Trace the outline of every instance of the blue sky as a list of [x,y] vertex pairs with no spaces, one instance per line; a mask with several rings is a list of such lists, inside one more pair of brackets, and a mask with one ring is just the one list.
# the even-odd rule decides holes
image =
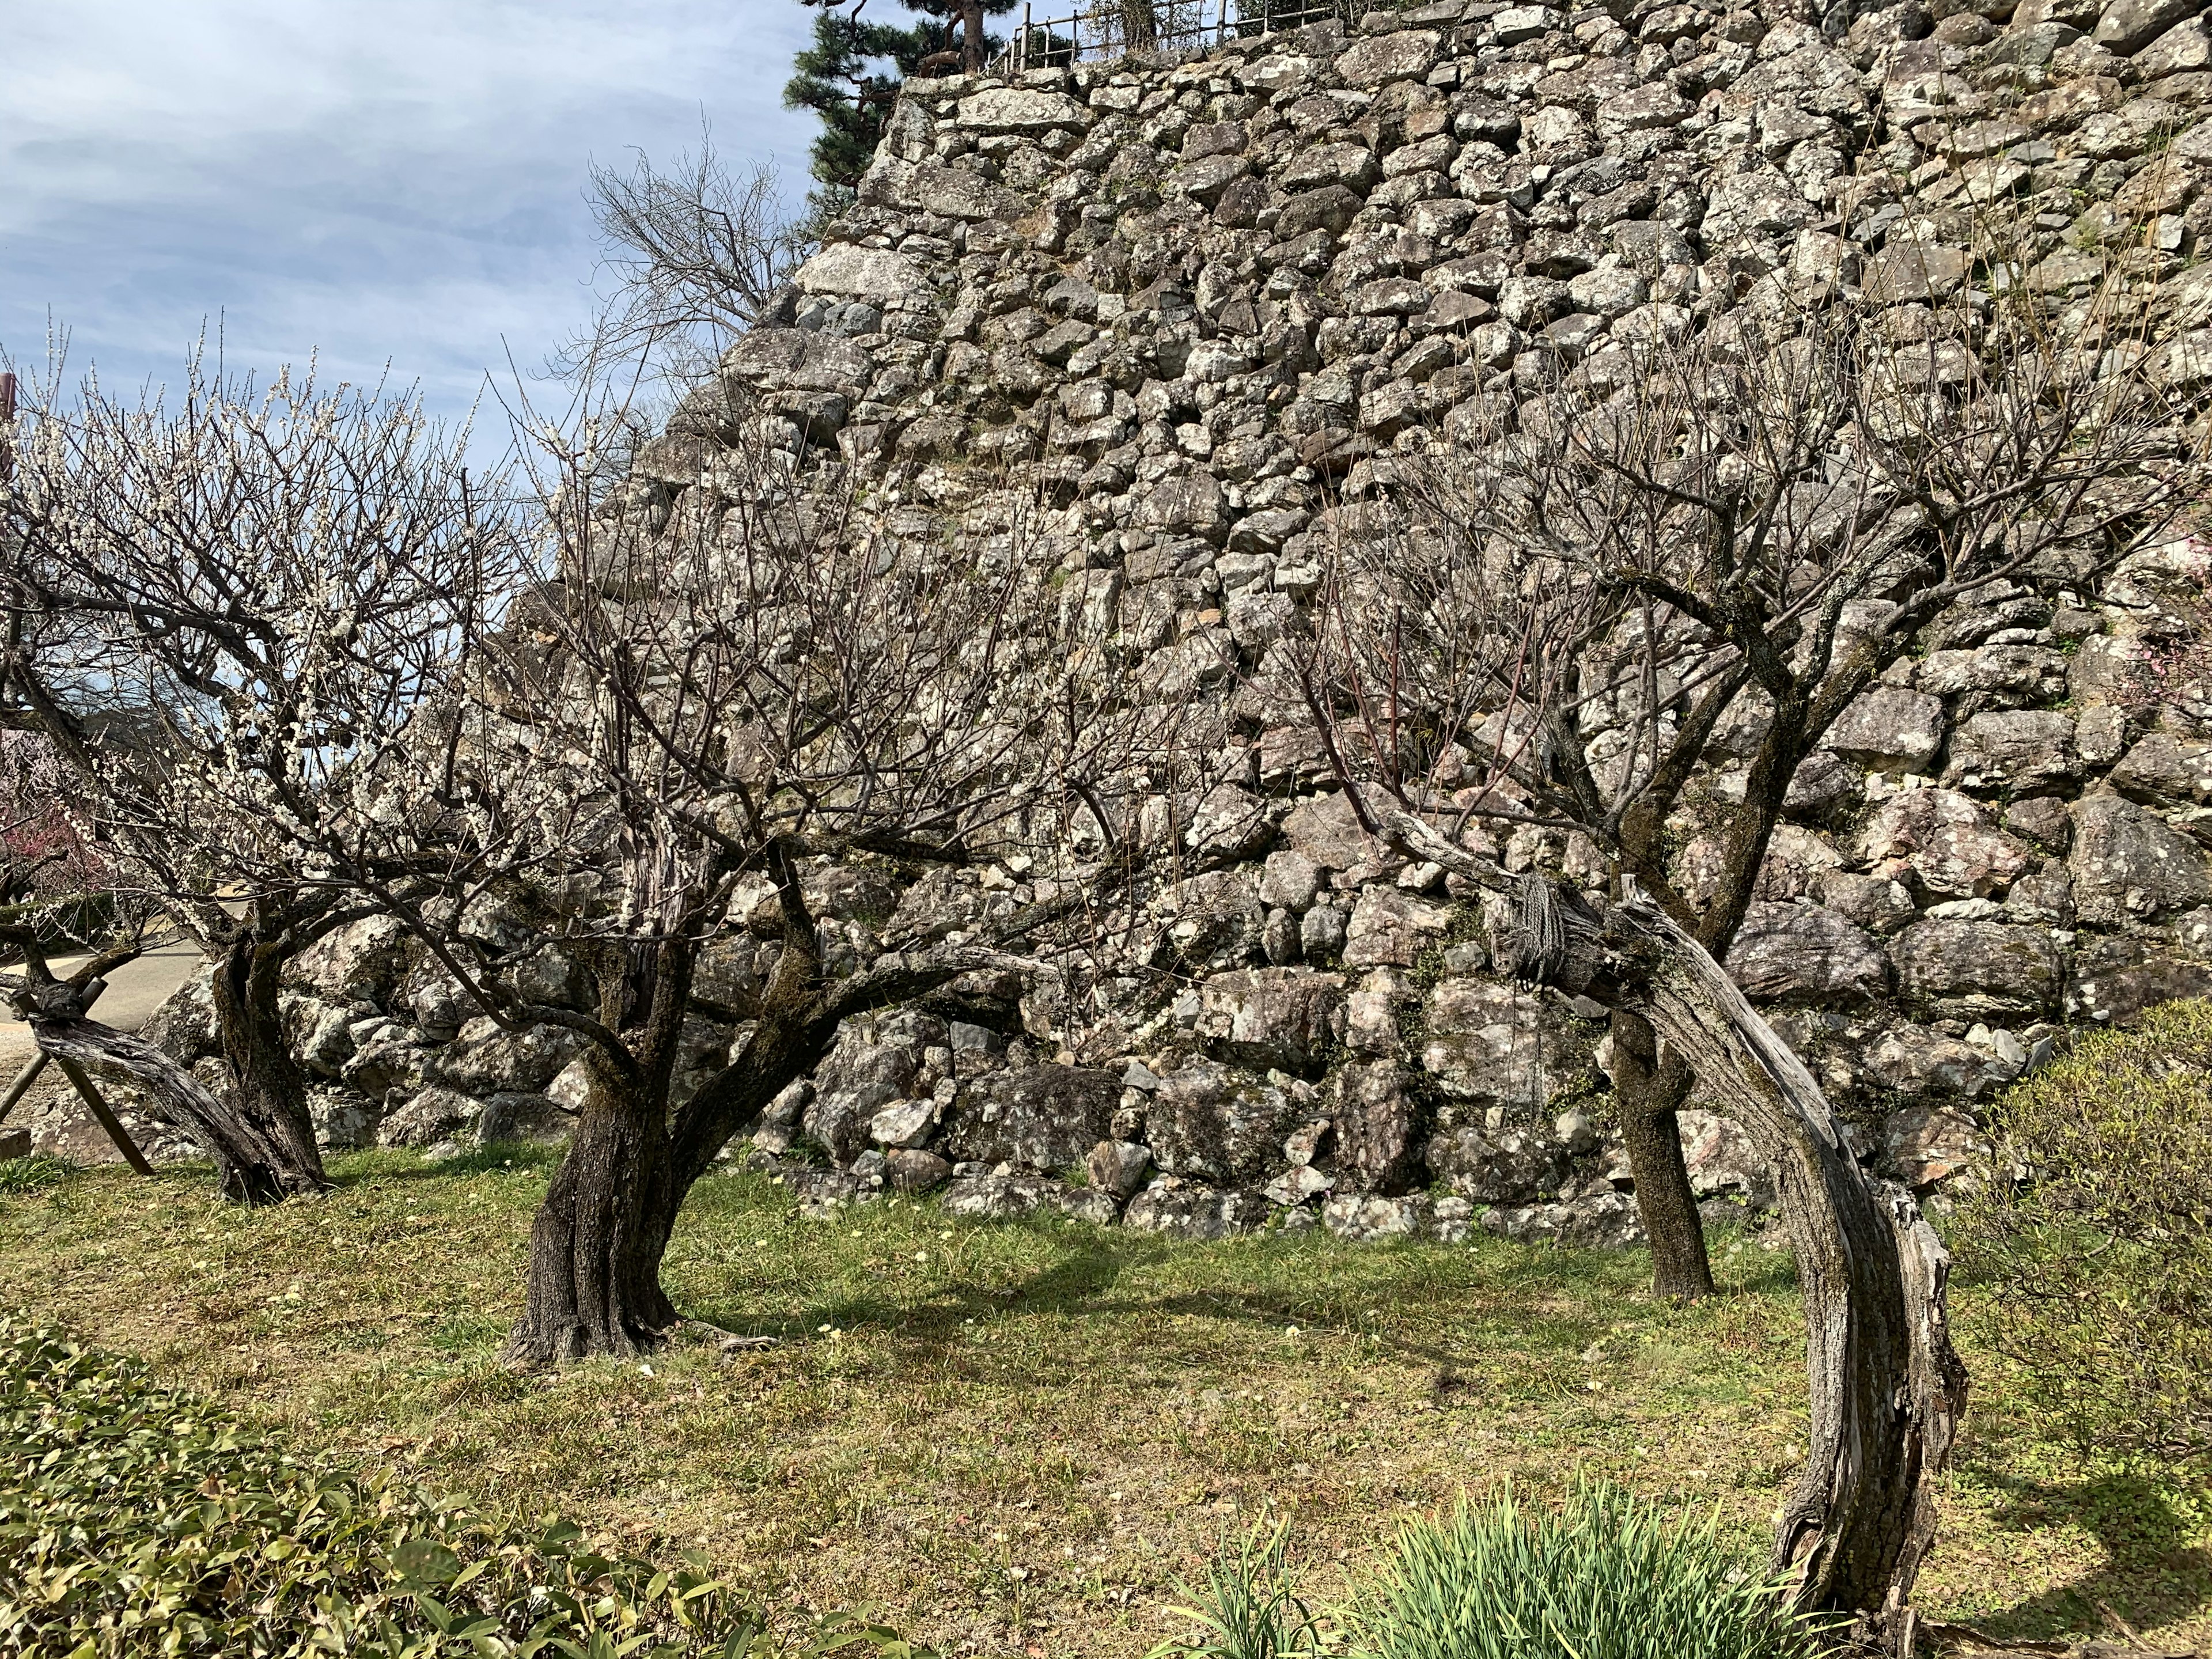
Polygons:
[[726,161],[774,160],[794,205],[803,198],[812,118],[782,108],[779,92],[813,14],[783,0],[59,0],[9,9],[7,90],[0,100],[0,345],[20,362],[43,356],[49,312],[71,329],[73,368],[96,361],[109,384],[173,375],[204,319],[222,324],[231,362],[264,371],[319,349],[325,374],[417,380],[441,411],[464,409],[507,350],[532,368],[589,314],[595,250],[581,189],[591,162],[628,163],[634,148],[667,160],[696,142],[702,113]]

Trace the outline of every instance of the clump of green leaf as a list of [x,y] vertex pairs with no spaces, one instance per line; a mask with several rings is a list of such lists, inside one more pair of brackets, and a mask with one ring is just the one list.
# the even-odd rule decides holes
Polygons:
[[1715,1520],[1669,1519],[1662,1510],[1607,1483],[1589,1482],[1556,1511],[1525,1510],[1508,1488],[1480,1504],[1462,1504],[1449,1518],[1410,1522],[1349,1614],[1358,1659],[1796,1659],[1813,1651],[1818,1626],[1789,1612],[1779,1589],[1722,1545]]
[[1170,1610],[1196,1622],[1202,1633],[1193,1641],[1169,1641],[1155,1650],[1152,1659],[1285,1659],[1322,1652],[1321,1629],[1307,1604],[1296,1595],[1285,1559],[1287,1522],[1262,1520],[1216,1554],[1202,1587],[1180,1582],[1176,1589],[1190,1603]]
[[382,1656],[382,1659],[544,1655],[575,1659],[929,1658],[864,1613],[833,1615],[796,1634],[776,1629],[694,1560],[673,1570],[594,1550],[574,1525],[552,1519],[531,1528],[503,1525],[432,1500],[382,1474],[357,1474],[283,1453],[205,1401],[155,1386],[141,1367],[21,1319],[0,1316],[0,1651],[71,1659],[138,1659],[138,1656]]
[[45,1154],[34,1154],[24,1157],[0,1160],[0,1195],[32,1194],[58,1184],[73,1173],[73,1166],[64,1160]]
[[1989,1338],[2017,1368],[2017,1394],[2031,1413],[2089,1449],[2169,1467],[2212,1468],[2212,1003],[2191,1000],[2154,1010],[2136,1030],[2090,1036],[2059,1062],[2003,1095],[1990,1114],[1997,1158],[1980,1194],[1956,1214],[1950,1235],[1964,1270],[1981,1283]]
[[1279,1659],[1346,1650],[1352,1659],[1811,1659],[1821,1634],[1820,1622],[1790,1612],[1781,1584],[1758,1572],[1719,1541],[1716,1518],[1674,1517],[1609,1483],[1584,1482],[1558,1511],[1525,1510],[1508,1487],[1481,1504],[1462,1503],[1449,1518],[1409,1522],[1332,1629],[1326,1629],[1296,1593],[1285,1563],[1285,1525],[1262,1523],[1218,1554],[1203,1588],[1182,1587],[1194,1605],[1172,1609],[1199,1624],[1197,1638],[1163,1644],[1152,1659]]

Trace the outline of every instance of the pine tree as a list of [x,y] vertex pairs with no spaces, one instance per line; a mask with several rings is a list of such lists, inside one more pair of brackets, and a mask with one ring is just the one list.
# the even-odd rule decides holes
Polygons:
[[[1001,15],[1013,9],[1013,0],[904,0],[904,8],[919,17],[909,24],[864,21],[866,0],[799,0],[817,12],[813,40],[793,61],[796,72],[783,91],[787,106],[813,110],[822,119],[823,130],[812,146],[811,170],[819,186],[813,199],[817,214],[832,213],[849,203],[879,141],[902,81],[933,54],[957,49],[963,14]],[[1000,44],[986,37],[987,52]]]

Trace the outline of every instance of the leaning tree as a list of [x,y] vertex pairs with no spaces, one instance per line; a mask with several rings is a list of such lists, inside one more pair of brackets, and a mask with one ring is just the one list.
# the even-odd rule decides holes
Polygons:
[[0,666],[0,726],[35,734],[69,787],[60,805],[72,831],[101,853],[117,889],[158,904],[207,954],[226,1087],[210,1094],[143,1043],[122,1040],[51,985],[33,1027],[42,1046],[76,1062],[125,1073],[215,1160],[225,1194],[254,1203],[315,1192],[326,1185],[301,1073],[287,1042],[278,1003],[284,964],[312,943],[377,908],[330,870],[336,853],[399,890],[430,892],[467,878],[466,854],[453,840],[385,817],[358,791],[420,744],[415,714],[451,681],[503,603],[514,544],[501,477],[473,483],[465,462],[469,434],[433,423],[416,395],[318,385],[312,371],[259,387],[194,356],[178,393],[111,394],[92,374],[70,386],[58,366],[34,386],[12,439],[12,474],[0,483],[0,601],[8,635]]
[[[1909,1194],[1860,1170],[1816,1081],[1722,968],[1801,771],[1845,710],[1934,625],[2008,596],[2024,579],[2078,584],[2169,518],[2197,481],[2183,407],[2133,333],[2109,322],[2057,338],[2032,306],[1973,296],[1905,318],[1844,303],[1806,310],[1771,300],[1615,355],[1396,462],[1381,495],[1340,510],[1335,562],[1311,637],[1279,661],[1364,825],[1409,858],[1434,860],[1485,896],[1502,971],[1595,1000],[1610,1011],[1615,1094],[1663,1294],[1697,1295],[1711,1285],[1673,1115],[1694,1080],[1772,1162],[1805,1291],[1811,1389],[1810,1457],[1782,1512],[1774,1554],[1804,1607],[1864,1613],[1886,1640],[1910,1642],[1910,1589],[1933,1534],[1933,1480],[1946,1461],[1966,1391],[1947,1328],[1945,1253]],[[1687,881],[1680,845],[1710,821],[1720,855]]]

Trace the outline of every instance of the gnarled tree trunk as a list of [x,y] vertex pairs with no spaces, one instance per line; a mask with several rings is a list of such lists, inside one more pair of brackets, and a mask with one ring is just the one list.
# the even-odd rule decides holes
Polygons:
[[216,1097],[167,1054],[133,1036],[78,1015],[34,1016],[30,1022],[33,1036],[41,1050],[57,1060],[72,1061],[94,1075],[124,1080],[136,1086],[148,1100],[150,1113],[186,1133],[217,1167],[220,1191],[228,1200],[253,1204],[276,1203],[302,1190],[291,1183],[292,1158],[289,1147],[268,1133],[265,1124]]
[[217,1036],[228,1083],[231,1117],[251,1130],[278,1197],[312,1194],[329,1188],[307,1103],[306,1078],[293,1056],[281,1020],[278,1000],[283,954],[250,916],[225,944],[211,980]]
[[668,1082],[690,988],[690,948],[677,940],[659,946],[649,1012],[629,1068],[603,1048],[595,1052],[592,1087],[574,1137],[533,1224],[526,1305],[509,1339],[505,1358],[517,1368],[563,1363],[598,1353],[629,1354],[655,1345],[678,1321],[659,1281],[659,1267],[683,1202],[725,1146],[789,1084],[810,1073],[828,1052],[845,1017],[927,994],[969,970],[1004,968],[1011,959],[981,946],[913,957],[890,953],[856,978],[828,985],[795,872],[780,863],[779,890],[785,908],[784,944],[745,1046],[676,1114],[667,1112]]
[[1808,1457],[1778,1526],[1773,1565],[1791,1575],[1800,1607],[1859,1614],[1867,1636],[1896,1647],[1909,1632],[1911,1589],[1935,1534],[1935,1478],[1947,1464],[1966,1397],[1966,1374],[1951,1346],[1948,1317],[1948,1255],[1905,1189],[1868,1178],[1845,1146],[1819,1085],[1705,950],[1651,906],[1630,906],[1615,914],[1643,931],[1646,973],[1638,994],[1654,1026],[1721,1098],[1776,1170],[1783,1210],[1795,1244],[1807,1321],[1811,1425]]
[[1643,1018],[1719,1100],[1776,1169],[1780,1201],[1795,1244],[1807,1320],[1810,1431],[1808,1459],[1784,1506],[1773,1555],[1801,1609],[1857,1615],[1861,1637],[1896,1650],[1910,1644],[1911,1588],[1935,1534],[1935,1480],[1948,1462],[1966,1397],[1966,1374],[1951,1346],[1948,1317],[1948,1255],[1906,1190],[1868,1178],[1849,1151],[1819,1085],[1701,944],[1628,883],[1626,901],[1595,915],[1577,896],[1536,879],[1522,884],[1407,814],[1395,815],[1389,826],[1401,851],[1435,860],[1492,889],[1522,893],[1519,972]]
[[592,1054],[591,1082],[574,1136],[533,1222],[526,1306],[505,1350],[508,1364],[521,1366],[564,1363],[598,1354],[629,1356],[653,1346],[677,1322],[675,1310],[659,1285],[659,1268],[679,1200],[671,1176],[664,1083],[623,1073],[603,1053]]
[[1702,1223],[1680,1148],[1677,1113],[1692,1082],[1692,1072],[1672,1048],[1662,1053],[1649,1021],[1633,1012],[1615,1009],[1610,1021],[1614,1096],[1641,1218],[1652,1255],[1655,1293],[1663,1297],[1688,1302],[1711,1294],[1714,1289]]

